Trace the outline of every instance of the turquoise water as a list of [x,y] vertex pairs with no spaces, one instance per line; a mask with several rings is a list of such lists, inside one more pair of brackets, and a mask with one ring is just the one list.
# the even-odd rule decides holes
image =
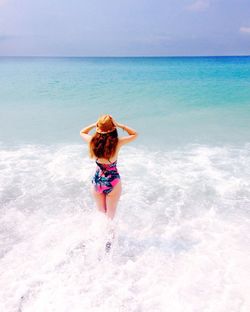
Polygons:
[[101,113],[110,113],[121,122],[129,124],[138,130],[141,135],[138,142],[148,145],[153,141],[158,146],[177,146],[189,143],[220,144],[232,144],[249,142],[250,124],[250,57],[193,57],[183,58],[178,58],[0,58],[0,64],[1,126],[0,141],[11,143],[34,143],[79,142],[79,129],[87,124],[96,120]]
[[[250,57],[203,57],[199,58],[0,58],[0,283],[0,312],[84,312],[142,312],[202,312],[250,312],[250,265],[249,233],[250,222]],[[119,121],[135,128],[139,133],[138,139],[131,144],[123,147],[119,153],[118,168],[122,183],[122,193],[113,225],[115,236],[110,254],[105,254],[104,247],[109,238],[110,224],[97,210],[90,192],[91,181],[96,166],[88,156],[87,146],[80,138],[78,130],[97,119],[102,113],[110,113]]]

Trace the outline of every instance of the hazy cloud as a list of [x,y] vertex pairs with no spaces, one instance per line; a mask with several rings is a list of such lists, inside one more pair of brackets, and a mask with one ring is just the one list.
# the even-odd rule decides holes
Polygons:
[[0,41],[4,41],[12,39],[18,37],[16,36],[10,35],[6,35],[0,34]]
[[245,33],[249,33],[250,35],[250,27],[240,27],[240,32]]
[[[0,0],[0,55],[39,55],[54,56],[59,55],[66,56],[81,55],[98,56],[118,55],[116,56],[141,55],[207,55],[250,54],[250,47],[248,38],[250,38],[249,9],[249,1],[241,1],[240,7],[237,1],[219,0],[189,0],[181,1],[159,0],[155,1],[111,0],[107,1],[99,0],[88,1],[74,0],[74,6],[70,1],[52,0]],[[143,1],[146,6],[140,6]]]
[[135,38],[135,39],[131,41],[134,42],[138,44],[149,45],[157,45],[168,44],[172,41],[172,37],[168,34],[153,34],[145,37]]
[[7,1],[8,0],[0,0],[0,7],[2,7]]
[[210,5],[210,0],[197,0],[188,6],[187,7],[188,10],[193,11],[204,11],[208,9]]

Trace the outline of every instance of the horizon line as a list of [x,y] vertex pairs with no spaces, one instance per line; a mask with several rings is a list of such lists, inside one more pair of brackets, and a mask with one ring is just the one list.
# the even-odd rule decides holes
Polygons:
[[126,56],[112,55],[108,56],[102,55],[92,55],[94,56],[88,55],[64,55],[34,55],[0,55],[0,58],[179,58],[183,57],[187,58],[210,57],[249,57],[250,55],[250,54],[231,54],[229,55],[150,55],[152,56],[146,55],[130,55]]

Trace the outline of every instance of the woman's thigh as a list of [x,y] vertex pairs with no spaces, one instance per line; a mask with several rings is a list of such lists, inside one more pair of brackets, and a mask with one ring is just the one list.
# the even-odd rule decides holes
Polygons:
[[104,213],[106,212],[106,196],[105,194],[96,192],[94,187],[92,187],[91,190],[93,196],[95,200],[98,210],[99,210]]
[[120,198],[122,189],[121,182],[117,183],[119,184],[116,184],[112,191],[108,194],[107,193],[106,200],[106,212],[108,217],[112,219],[113,219],[116,211],[116,209],[119,199]]

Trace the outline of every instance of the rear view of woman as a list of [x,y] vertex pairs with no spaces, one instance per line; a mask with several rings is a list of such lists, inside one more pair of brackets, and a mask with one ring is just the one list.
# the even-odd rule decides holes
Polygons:
[[[97,122],[88,126],[81,130],[80,135],[89,145],[90,158],[94,158],[97,166],[95,174],[92,180],[93,185],[92,192],[98,209],[107,215],[110,219],[114,218],[118,201],[120,197],[122,188],[120,176],[117,167],[117,160],[120,148],[124,145],[136,139],[138,135],[136,131],[127,126],[117,122],[109,115],[104,115],[99,118]],[[120,128],[127,132],[129,136],[119,137],[118,136],[117,128]],[[94,127],[96,131],[92,137],[89,133]]]

